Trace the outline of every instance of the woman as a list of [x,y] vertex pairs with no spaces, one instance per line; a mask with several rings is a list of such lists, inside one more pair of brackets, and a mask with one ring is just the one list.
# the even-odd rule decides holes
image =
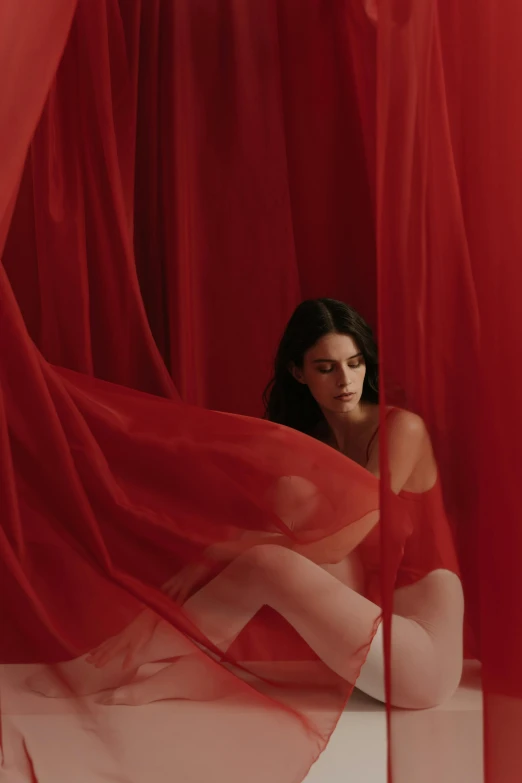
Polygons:
[[[298,545],[281,535],[242,542],[238,550],[223,554],[231,561],[220,573],[183,602],[184,613],[217,650],[225,651],[261,608],[267,605],[283,616],[331,670],[378,700],[385,701],[383,647],[381,625],[378,513],[367,517],[363,531],[349,528],[318,542]],[[412,533],[402,545],[402,556],[393,597],[391,699],[396,707],[425,708],[437,705],[452,695],[459,683],[462,667],[463,596],[429,436],[421,419],[408,411],[389,409],[386,420],[391,489],[401,502],[400,513],[410,519]],[[277,354],[274,378],[266,394],[267,418],[322,440],[379,478],[379,427],[377,351],[370,329],[353,309],[337,301],[324,299],[302,302],[289,321]],[[102,644],[85,660],[74,662],[85,691],[120,685],[104,698],[107,703],[142,704],[165,698],[209,699],[219,694],[219,677],[194,676],[198,664],[193,645],[147,610],[122,633]],[[293,509],[286,514],[298,525],[297,506],[305,509],[316,501],[313,485],[296,477],[281,479],[280,505],[287,497],[285,481],[292,485]],[[166,587],[178,600],[183,600],[206,571],[186,574],[177,575]],[[144,681],[128,682],[143,663],[175,657],[179,659]],[[87,663],[104,680],[97,683],[85,674]],[[33,687],[53,696],[52,689],[33,683]]]
[[[421,419],[408,411],[389,408],[386,414],[388,456],[391,490],[409,504],[414,526],[411,538],[407,542],[397,578],[394,596],[393,651],[392,659],[393,683],[392,698],[397,706],[414,706],[440,703],[456,689],[462,669],[463,596],[452,539],[444,509],[437,468],[428,433]],[[275,362],[275,376],[265,395],[268,418],[312,435],[331,445],[379,478],[380,472],[379,447],[378,368],[377,349],[371,330],[358,313],[344,303],[329,299],[304,301],[294,313],[283,336]],[[366,570],[365,595],[379,602],[378,560],[371,541],[375,529],[349,558],[349,575]],[[380,700],[384,700],[382,635],[379,628],[357,683],[358,687]],[[416,670],[424,682],[415,696],[410,690]],[[350,586],[361,593],[362,581]],[[425,654],[426,658],[423,678],[421,659]],[[417,654],[417,665],[407,672]],[[403,688],[410,695],[404,699],[400,694]],[[434,655],[438,665],[427,662]],[[411,647],[405,641],[410,634]],[[410,687],[405,681],[411,677]]]

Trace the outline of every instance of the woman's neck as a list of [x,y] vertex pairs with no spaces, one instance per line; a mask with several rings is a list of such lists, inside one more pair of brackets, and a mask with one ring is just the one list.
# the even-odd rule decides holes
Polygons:
[[330,411],[324,410],[322,411],[334,442],[341,453],[349,454],[355,448],[366,446],[368,439],[378,424],[379,418],[379,410],[377,405],[365,404],[358,404],[356,409],[341,416]]

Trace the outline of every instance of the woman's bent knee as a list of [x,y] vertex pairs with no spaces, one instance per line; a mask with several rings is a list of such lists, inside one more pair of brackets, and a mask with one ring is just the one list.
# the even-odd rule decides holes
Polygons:
[[[458,644],[433,637],[419,624],[406,618],[394,617],[392,629],[391,674],[391,705],[398,708],[409,709],[428,709],[438,706],[451,698],[457,689],[461,678],[463,663],[461,649]],[[384,663],[384,656],[382,630],[382,623],[374,639],[356,684],[364,692],[381,702],[385,702]]]
[[287,566],[295,554],[290,550],[276,544],[258,544],[254,546],[241,556],[248,565],[267,573],[278,570],[283,566]]
[[285,582],[292,578],[296,566],[295,559],[300,557],[292,551],[274,544],[260,544],[254,546],[234,561],[236,569],[244,575],[244,583],[249,584],[256,583],[266,589],[268,598],[271,587],[277,586],[279,590]]

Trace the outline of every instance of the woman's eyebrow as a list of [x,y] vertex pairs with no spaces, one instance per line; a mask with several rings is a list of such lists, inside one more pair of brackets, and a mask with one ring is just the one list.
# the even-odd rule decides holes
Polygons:
[[[325,359],[322,358],[314,360],[313,361],[312,363],[334,363],[337,361],[336,360],[329,358],[331,359]],[[360,352],[350,357],[349,357],[347,361],[351,361],[351,360],[362,357],[362,352]]]

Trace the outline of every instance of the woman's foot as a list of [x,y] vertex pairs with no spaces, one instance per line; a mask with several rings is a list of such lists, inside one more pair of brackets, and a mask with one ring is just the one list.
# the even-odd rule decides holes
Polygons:
[[86,661],[87,655],[80,658],[47,667],[28,678],[27,685],[31,690],[49,698],[68,698],[91,695],[110,688],[114,689],[131,681],[137,672],[137,667],[123,669],[123,657],[117,658],[102,668],[97,668]]
[[165,667],[147,679],[127,684],[101,696],[98,700],[99,703],[110,705],[124,705],[137,706],[168,699],[182,699],[196,701],[212,701],[236,693],[243,688],[243,683],[219,664],[201,655],[184,655],[177,661]]
[[86,696],[108,690],[113,690],[132,681],[140,667],[145,663],[166,660],[193,652],[195,645],[164,621],[147,625],[147,618],[141,615],[120,634],[109,639],[93,652],[68,662],[46,667],[28,679],[27,684],[31,690],[51,698],[68,698],[78,696]]

